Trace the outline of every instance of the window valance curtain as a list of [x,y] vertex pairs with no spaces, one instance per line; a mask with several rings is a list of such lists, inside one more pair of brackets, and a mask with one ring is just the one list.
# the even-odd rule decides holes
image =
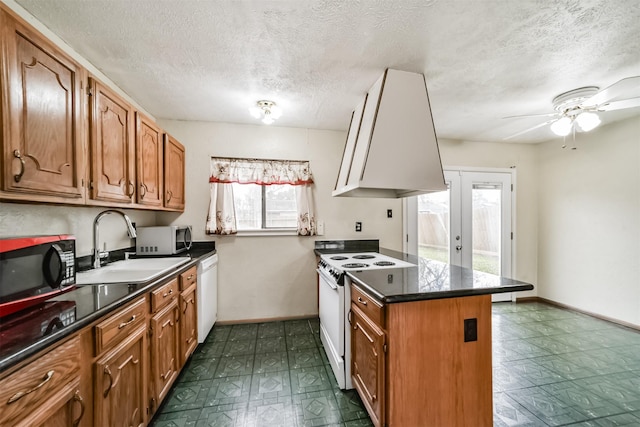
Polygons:
[[308,161],[274,160],[248,159],[211,158],[211,171],[210,182],[231,183],[241,183],[245,184],[250,183],[262,185],[282,184],[299,185],[313,184],[313,178],[310,170]]
[[232,183],[266,185],[287,184],[296,186],[297,212],[297,234],[303,236],[312,236],[317,234],[315,212],[312,191],[313,178],[308,161],[276,160],[223,158],[212,157],[210,165],[210,203],[206,226],[206,233],[211,234],[227,235],[237,233],[236,218]]

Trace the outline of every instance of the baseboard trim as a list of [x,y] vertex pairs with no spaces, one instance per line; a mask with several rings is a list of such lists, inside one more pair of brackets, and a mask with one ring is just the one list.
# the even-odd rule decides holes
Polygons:
[[216,324],[221,326],[230,325],[241,324],[254,323],[273,322],[277,321],[300,320],[311,319],[318,318],[318,315],[303,315],[299,316],[290,316],[271,318],[245,319],[240,320],[236,320],[216,321]]
[[521,302],[539,302],[574,311],[602,320],[622,326],[639,331],[640,331],[640,325],[634,324],[598,314],[569,305],[555,301],[546,298],[535,296],[530,297],[525,297],[517,299],[516,303]]

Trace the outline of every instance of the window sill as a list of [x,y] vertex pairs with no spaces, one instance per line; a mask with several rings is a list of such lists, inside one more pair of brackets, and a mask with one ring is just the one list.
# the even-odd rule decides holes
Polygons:
[[297,236],[297,229],[284,229],[271,229],[249,230],[238,230],[236,236],[241,237],[272,236]]

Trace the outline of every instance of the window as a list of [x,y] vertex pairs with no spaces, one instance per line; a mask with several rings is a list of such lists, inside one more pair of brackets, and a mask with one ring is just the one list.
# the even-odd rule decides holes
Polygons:
[[210,188],[210,202],[205,230],[208,234],[229,235],[237,234],[238,230],[248,231],[290,230],[300,236],[312,236],[317,234],[314,203],[312,192],[313,179],[308,161],[223,158],[211,157]]
[[238,231],[249,230],[274,229],[295,229],[297,225],[297,211],[295,187],[287,184],[281,185],[276,184],[272,185],[246,184],[233,183],[234,203],[236,214],[237,227]]

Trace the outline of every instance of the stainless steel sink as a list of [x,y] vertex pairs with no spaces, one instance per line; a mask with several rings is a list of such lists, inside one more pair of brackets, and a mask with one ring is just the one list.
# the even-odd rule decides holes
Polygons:
[[76,276],[76,285],[110,284],[117,283],[143,283],[154,279],[190,261],[191,257],[168,257],[164,258],[140,258],[121,261],[117,261],[100,268],[77,273]]

